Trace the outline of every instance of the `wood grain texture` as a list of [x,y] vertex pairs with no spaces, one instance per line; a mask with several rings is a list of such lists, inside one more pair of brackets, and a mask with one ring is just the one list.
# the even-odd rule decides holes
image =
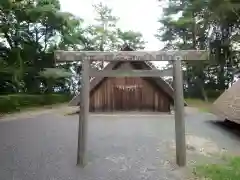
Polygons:
[[[168,112],[170,111],[171,97],[167,94],[154,83],[142,78],[138,77],[118,77],[116,78],[107,78],[99,84],[91,94],[90,101],[90,111],[94,112],[95,111],[135,111],[133,110],[142,111],[149,111]],[[117,69],[131,69],[130,63],[124,63]]]
[[95,90],[91,96],[90,101],[90,111],[99,111],[103,112],[112,111],[147,111],[170,112],[170,98],[165,93],[155,86],[147,81],[141,78],[126,77],[124,78],[109,78],[105,81]]
[[91,70],[90,72],[90,76],[93,77],[160,77],[167,73],[164,72],[166,71],[156,70]]
[[83,82],[80,93],[81,95],[80,107],[81,111],[79,111],[79,122],[78,137],[78,141],[77,160],[77,164],[83,167],[86,165],[86,157],[87,137],[88,124],[89,116],[89,94],[90,90],[89,73],[89,61],[83,61],[83,69],[82,76]]
[[174,103],[175,115],[174,113],[175,119],[175,128],[176,148],[176,163],[180,166],[182,167],[186,165],[186,146],[185,131],[185,127],[184,108],[184,103],[183,86],[183,82],[181,65],[181,61],[174,61],[173,64],[173,75],[174,91]]
[[78,61],[80,61],[84,58],[88,60],[95,61],[149,61],[170,61],[179,59],[184,60],[206,60],[208,57],[208,51],[202,50],[192,50],[170,51],[121,51],[113,52],[91,51],[67,51],[57,50],[59,51],[55,51],[54,55],[55,55],[56,62]]

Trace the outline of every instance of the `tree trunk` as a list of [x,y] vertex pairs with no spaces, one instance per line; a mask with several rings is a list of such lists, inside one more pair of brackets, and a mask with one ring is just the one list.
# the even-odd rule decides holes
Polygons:
[[[104,51],[103,44],[104,44],[103,40],[103,36],[102,39],[102,41],[100,45],[100,51]],[[104,61],[102,59],[100,67],[102,70],[104,67]]]
[[201,90],[202,94],[205,102],[208,102],[208,99],[207,94],[203,86],[202,85]]
[[[193,49],[197,49],[197,45],[196,34],[197,30],[196,28],[195,15],[193,11],[192,16],[192,17],[194,20],[192,28],[192,39],[193,43],[192,46],[193,44]],[[207,94],[204,88],[204,82],[202,82],[202,79],[199,79],[198,82],[198,86],[200,87],[202,95],[205,101],[208,102],[208,99]]]

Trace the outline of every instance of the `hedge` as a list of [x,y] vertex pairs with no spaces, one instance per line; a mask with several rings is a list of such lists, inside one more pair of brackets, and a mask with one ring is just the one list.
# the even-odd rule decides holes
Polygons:
[[70,96],[69,95],[57,94],[36,95],[23,94],[15,94],[11,95],[0,95],[0,113],[6,113],[10,112],[19,111],[24,108],[35,107],[40,106],[49,105],[53,104],[66,102],[70,100]]

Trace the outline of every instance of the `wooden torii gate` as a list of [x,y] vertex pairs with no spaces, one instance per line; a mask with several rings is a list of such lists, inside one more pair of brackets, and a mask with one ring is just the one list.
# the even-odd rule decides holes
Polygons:
[[98,76],[107,77],[161,77],[161,70],[130,70],[126,71],[122,70],[95,70],[90,68],[90,62],[93,61],[172,61],[173,63],[174,96],[175,120],[175,129],[176,151],[176,161],[177,165],[182,166],[186,166],[186,151],[185,132],[184,109],[183,82],[182,74],[181,61],[200,60],[206,60],[208,56],[208,52],[203,50],[184,50],[182,51],[126,51],[112,52],[90,51],[55,51],[55,57],[57,62],[61,62],[82,61],[82,85],[80,89],[80,108],[79,119],[78,142],[77,159],[77,163],[83,167],[86,163],[86,155],[87,133],[87,127],[89,116],[89,101],[90,81],[89,76],[94,77]]

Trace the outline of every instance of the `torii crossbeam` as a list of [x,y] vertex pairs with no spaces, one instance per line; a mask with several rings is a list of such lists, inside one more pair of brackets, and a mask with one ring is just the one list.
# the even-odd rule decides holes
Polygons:
[[115,52],[81,51],[56,51],[55,54],[56,61],[59,62],[82,61],[82,86],[80,92],[81,97],[80,106],[79,121],[78,144],[77,164],[84,166],[86,163],[86,159],[87,129],[87,125],[89,117],[89,77],[99,76],[108,77],[161,77],[161,70],[131,70],[126,72],[117,70],[113,70],[107,71],[104,70],[98,71],[90,69],[90,61],[173,61],[173,69],[174,91],[175,124],[176,153],[176,163],[180,166],[186,166],[186,151],[185,132],[184,109],[183,82],[182,74],[181,61],[203,60],[207,60],[208,52],[203,50],[186,50],[182,51],[121,51]]

